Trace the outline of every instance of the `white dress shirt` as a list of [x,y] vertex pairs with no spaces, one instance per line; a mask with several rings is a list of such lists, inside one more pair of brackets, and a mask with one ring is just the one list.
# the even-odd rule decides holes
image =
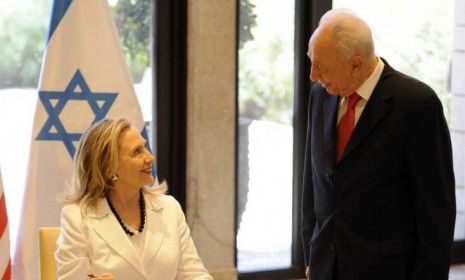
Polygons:
[[[381,76],[384,66],[383,61],[379,58],[377,58],[378,62],[374,70],[364,83],[355,91],[361,98],[357,103],[355,109],[355,125],[356,125],[371,95]],[[347,110],[348,97],[343,97],[345,98],[340,98],[338,114],[338,124],[344,114]]]

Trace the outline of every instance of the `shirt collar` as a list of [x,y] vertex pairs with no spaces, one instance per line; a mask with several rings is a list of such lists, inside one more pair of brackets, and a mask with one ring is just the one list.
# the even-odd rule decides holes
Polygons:
[[356,91],[358,95],[359,95],[367,102],[372,94],[375,87],[379,80],[383,70],[384,66],[384,62],[378,56],[377,58],[377,64],[374,70],[371,74],[365,81]]

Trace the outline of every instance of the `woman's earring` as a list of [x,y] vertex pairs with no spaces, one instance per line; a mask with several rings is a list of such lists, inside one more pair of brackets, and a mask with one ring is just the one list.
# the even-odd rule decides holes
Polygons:
[[120,178],[115,174],[113,174],[110,179],[112,180],[110,181],[114,181],[113,182],[118,180]]

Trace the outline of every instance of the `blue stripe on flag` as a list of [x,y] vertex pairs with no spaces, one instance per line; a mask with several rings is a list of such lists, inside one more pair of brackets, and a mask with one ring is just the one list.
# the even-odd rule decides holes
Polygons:
[[52,13],[50,24],[47,41],[48,42],[53,34],[56,28],[65,14],[71,4],[73,0],[55,0],[53,4]]

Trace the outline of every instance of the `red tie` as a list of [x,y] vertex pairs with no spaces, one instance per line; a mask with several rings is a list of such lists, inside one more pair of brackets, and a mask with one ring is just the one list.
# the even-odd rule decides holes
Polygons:
[[356,93],[352,93],[348,98],[347,110],[342,117],[338,125],[337,134],[337,161],[339,161],[350,138],[354,128],[355,120],[355,109],[357,102],[362,98]]

